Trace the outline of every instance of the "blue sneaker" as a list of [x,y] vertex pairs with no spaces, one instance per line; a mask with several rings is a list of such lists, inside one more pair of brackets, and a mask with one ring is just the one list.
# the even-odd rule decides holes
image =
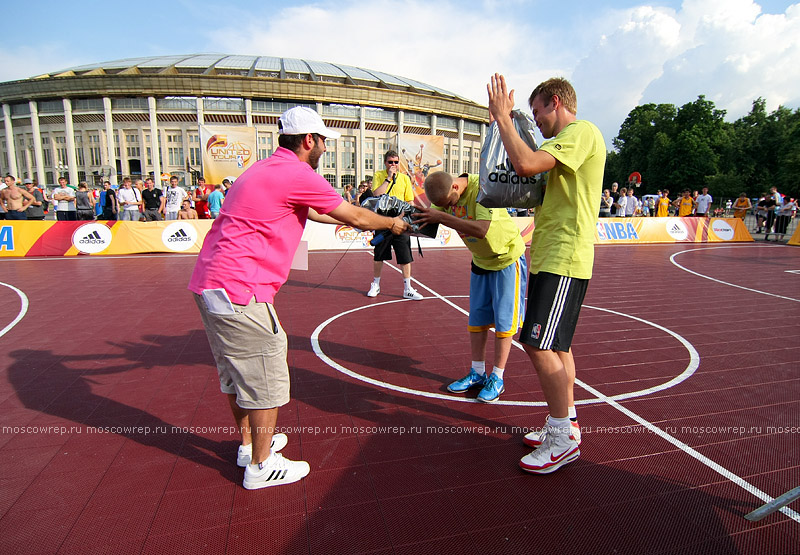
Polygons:
[[477,385],[483,386],[486,381],[486,376],[478,374],[472,367],[469,374],[463,378],[454,382],[447,386],[447,388],[450,392],[457,393],[461,393]]
[[477,397],[478,400],[484,402],[495,402],[504,391],[504,381],[498,377],[493,373],[488,377],[484,386]]

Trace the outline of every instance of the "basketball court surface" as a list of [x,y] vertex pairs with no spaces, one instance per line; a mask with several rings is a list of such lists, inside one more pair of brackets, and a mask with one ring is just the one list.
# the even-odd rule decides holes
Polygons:
[[311,252],[308,271],[294,271],[274,303],[289,337],[292,401],[280,410],[278,426],[290,439],[284,456],[309,461],[312,473],[298,483],[248,492],[235,461],[239,441],[194,301],[186,288],[196,256],[171,255],[0,260],[0,553],[274,553],[278,554],[563,553],[800,553],[800,500],[754,523],[743,516],[800,484],[800,248],[762,244],[676,245],[597,246],[595,267],[573,346],[577,369],[576,400],[583,436],[580,459],[547,476],[529,475],[517,466],[527,452],[521,436],[543,424],[547,411],[535,372],[523,351],[515,345],[505,372],[505,393],[491,406],[474,401],[477,392],[453,395],[444,386],[467,373],[470,361],[467,322],[470,253],[465,249],[430,249],[415,260],[412,273],[424,301],[402,300],[402,279],[395,266],[384,268],[381,295],[371,300],[364,295],[371,279],[371,252]]

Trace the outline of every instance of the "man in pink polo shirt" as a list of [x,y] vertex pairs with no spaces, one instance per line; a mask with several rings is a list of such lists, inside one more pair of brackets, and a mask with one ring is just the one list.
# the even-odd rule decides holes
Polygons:
[[325,149],[325,138],[339,138],[339,133],[327,128],[319,115],[307,107],[294,107],[279,118],[279,147],[269,159],[259,161],[241,175],[229,192],[219,214],[206,237],[189,284],[199,308],[218,370],[222,392],[227,394],[234,418],[243,436],[236,463],[246,468],[243,485],[249,490],[299,481],[310,472],[308,462],[287,460],[278,452],[289,441],[284,434],[274,434],[279,407],[289,402],[289,374],[287,360],[287,340],[272,304],[276,293],[286,280],[307,219],[327,223],[344,223],[360,229],[388,229],[399,235],[409,227],[403,219],[382,216],[346,202],[315,169]]

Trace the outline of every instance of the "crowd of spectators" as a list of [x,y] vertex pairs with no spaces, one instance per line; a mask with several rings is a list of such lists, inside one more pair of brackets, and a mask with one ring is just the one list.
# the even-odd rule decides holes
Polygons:
[[233,183],[226,178],[221,184],[210,185],[200,176],[196,187],[188,191],[179,185],[179,177],[171,176],[169,186],[163,189],[156,187],[153,178],[149,177],[142,181],[124,177],[119,187],[115,187],[107,180],[101,186],[91,187],[84,181],[75,186],[69,183],[65,177],[59,177],[57,186],[48,193],[47,188],[39,185],[35,179],[25,178],[20,185],[14,176],[6,175],[0,185],[0,219],[35,220],[54,219],[60,221],[99,220],[152,221],[187,219],[213,219],[218,216],[227,193]]

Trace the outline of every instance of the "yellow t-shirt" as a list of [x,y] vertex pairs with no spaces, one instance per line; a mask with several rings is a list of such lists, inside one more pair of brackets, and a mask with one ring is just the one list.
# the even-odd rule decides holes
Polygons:
[[[413,202],[414,198],[414,190],[410,178],[404,173],[398,171],[394,185],[387,185],[387,191],[391,187],[390,195],[406,202]],[[373,190],[379,188],[388,175],[387,170],[378,170],[373,177],[372,186]]]
[[476,221],[492,221],[485,237],[481,239],[459,233],[465,244],[472,253],[475,265],[483,269],[493,271],[504,269],[517,260],[525,252],[525,245],[518,228],[505,208],[491,209],[478,204],[476,199],[479,191],[479,175],[468,175],[468,186],[456,205],[445,209],[432,204],[434,208],[453,215],[457,218]]
[[678,214],[679,217],[686,217],[692,215],[694,205],[694,201],[691,197],[687,198],[681,197],[680,200]]
[[601,196],[606,155],[606,147],[601,133],[595,125],[585,120],[576,120],[568,125],[553,139],[542,144],[541,149],[555,157],[558,163],[549,173],[543,203],[536,211],[534,219],[535,227],[531,244],[530,273],[547,272],[580,279],[589,279],[592,275],[596,224],[598,217],[595,200]]
[[669,214],[669,205],[670,201],[669,201],[668,197],[659,197],[657,204],[657,212],[656,217],[667,217]]
[[748,208],[751,203],[748,199],[737,198],[733,205],[734,210],[734,217],[742,219],[746,219],[745,218]]

